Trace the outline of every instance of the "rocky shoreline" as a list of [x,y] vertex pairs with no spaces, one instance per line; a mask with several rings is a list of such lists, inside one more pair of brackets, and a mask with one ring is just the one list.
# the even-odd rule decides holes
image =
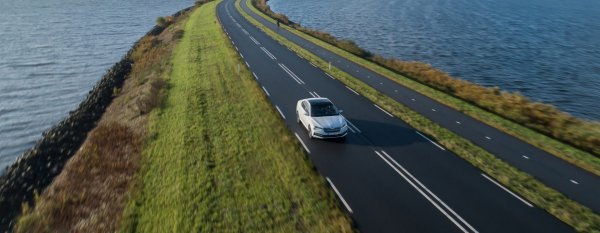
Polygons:
[[[66,162],[75,154],[85,140],[89,132],[96,127],[97,123],[114,98],[114,91],[122,86],[132,68],[133,63],[130,57],[139,40],[132,47],[121,60],[112,66],[88,94],[82,103],[64,119],[59,123],[43,133],[42,138],[30,149],[22,154],[15,163],[8,167],[5,173],[0,176],[0,232],[10,232],[14,224],[14,219],[20,214],[23,203],[27,203],[32,207],[35,196],[43,191],[61,171]],[[166,28],[155,25],[145,36],[160,34]],[[172,15],[176,17],[191,9],[191,6]]]

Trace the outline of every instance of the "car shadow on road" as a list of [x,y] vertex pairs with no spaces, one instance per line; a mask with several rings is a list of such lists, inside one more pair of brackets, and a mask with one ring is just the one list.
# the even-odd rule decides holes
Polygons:
[[349,130],[346,140],[332,139],[328,139],[325,141],[336,143],[344,144],[361,145],[379,147],[390,147],[406,145],[423,141],[416,133],[414,129],[402,124],[391,124],[380,122],[358,119],[347,118],[349,121],[360,130],[360,133],[355,133]]

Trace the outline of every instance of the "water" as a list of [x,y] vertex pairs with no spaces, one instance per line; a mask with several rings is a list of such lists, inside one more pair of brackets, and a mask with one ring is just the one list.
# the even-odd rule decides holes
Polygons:
[[600,120],[600,1],[596,0],[372,0],[272,0],[268,2],[274,11],[286,14],[292,20],[305,26],[329,32],[337,37],[351,39],[361,46],[375,53],[402,59],[427,62],[457,77],[487,86],[497,86],[505,90],[518,91],[533,99],[554,105],[560,109],[582,118]]
[[69,0],[24,0],[20,1],[0,0],[0,173],[22,153],[41,138],[41,133],[61,120],[83,100],[88,92],[104,73],[128,51],[133,43],[147,32],[154,24],[156,17],[172,14],[193,4],[194,0],[126,0],[93,0],[89,1]]

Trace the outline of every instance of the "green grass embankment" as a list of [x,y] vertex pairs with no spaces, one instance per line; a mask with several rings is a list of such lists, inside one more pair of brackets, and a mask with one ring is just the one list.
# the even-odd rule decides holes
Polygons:
[[347,232],[352,231],[350,220],[341,210],[337,201],[322,178],[313,169],[294,138],[287,129],[248,71],[242,68],[240,75],[235,73],[237,64],[241,63],[221,29],[216,16],[216,2],[210,2],[192,12],[185,27],[183,39],[174,51],[172,72],[168,80],[169,89],[162,107],[154,112],[150,124],[151,139],[143,153],[141,172],[137,178],[137,192],[128,205],[121,228],[123,232]]
[[[386,59],[380,56],[374,55],[359,47],[351,41],[338,39],[327,33],[307,28],[294,24],[293,27],[282,25],[287,30],[305,39],[353,62],[369,69],[387,78],[466,114],[478,120],[505,132],[554,155],[594,174],[600,175],[600,146],[600,124],[575,118],[559,111],[551,106],[533,102],[517,93],[508,93],[492,88],[486,88],[463,80],[455,79],[441,71],[419,62],[406,62],[395,59]],[[284,22],[289,22],[286,16],[272,12],[264,0],[254,2],[264,11]],[[250,8],[264,18],[273,22],[272,18],[248,4]],[[402,74],[411,74],[412,79]],[[576,145],[575,147],[564,142]]]
[[[515,168],[467,140],[440,126],[376,90],[357,79],[333,66],[328,71],[328,62],[289,41],[256,21],[241,9],[238,0],[237,8],[245,18],[285,46],[334,76],[339,80],[372,101],[406,122],[416,129],[431,136],[448,149],[480,169],[507,187],[555,216],[570,225],[577,230],[583,232],[597,232],[600,227],[600,217],[587,207],[569,199],[559,192],[546,186],[531,176]],[[263,14],[252,7],[247,0],[249,7],[258,14]]]

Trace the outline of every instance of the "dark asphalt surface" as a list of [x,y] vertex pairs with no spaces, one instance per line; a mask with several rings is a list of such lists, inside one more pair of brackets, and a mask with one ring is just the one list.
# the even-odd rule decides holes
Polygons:
[[[352,75],[362,81],[386,95],[416,111],[442,126],[467,139],[515,167],[533,176],[548,186],[557,190],[572,199],[590,208],[600,214],[600,177],[579,168],[542,150],[453,109],[360,66],[293,34],[286,30],[277,30],[278,33],[284,37],[325,60],[330,61],[335,66],[347,73]],[[246,12],[264,25],[272,29],[277,29],[276,25],[251,12],[245,4],[241,4]]]
[[[269,37],[244,19],[234,6],[234,0],[226,0],[218,6],[218,16],[233,45],[252,72],[272,103],[281,114],[290,130],[297,135],[321,175],[327,178],[339,193],[340,200],[362,232],[571,232],[571,228],[549,214],[508,192],[483,175],[481,171],[452,153],[437,147],[401,120],[390,116],[364,97],[356,94],[339,82]],[[345,142],[314,140],[309,139],[306,132],[296,121],[295,104],[299,99],[320,96],[330,98],[339,108],[344,110],[344,116],[355,126]]]

